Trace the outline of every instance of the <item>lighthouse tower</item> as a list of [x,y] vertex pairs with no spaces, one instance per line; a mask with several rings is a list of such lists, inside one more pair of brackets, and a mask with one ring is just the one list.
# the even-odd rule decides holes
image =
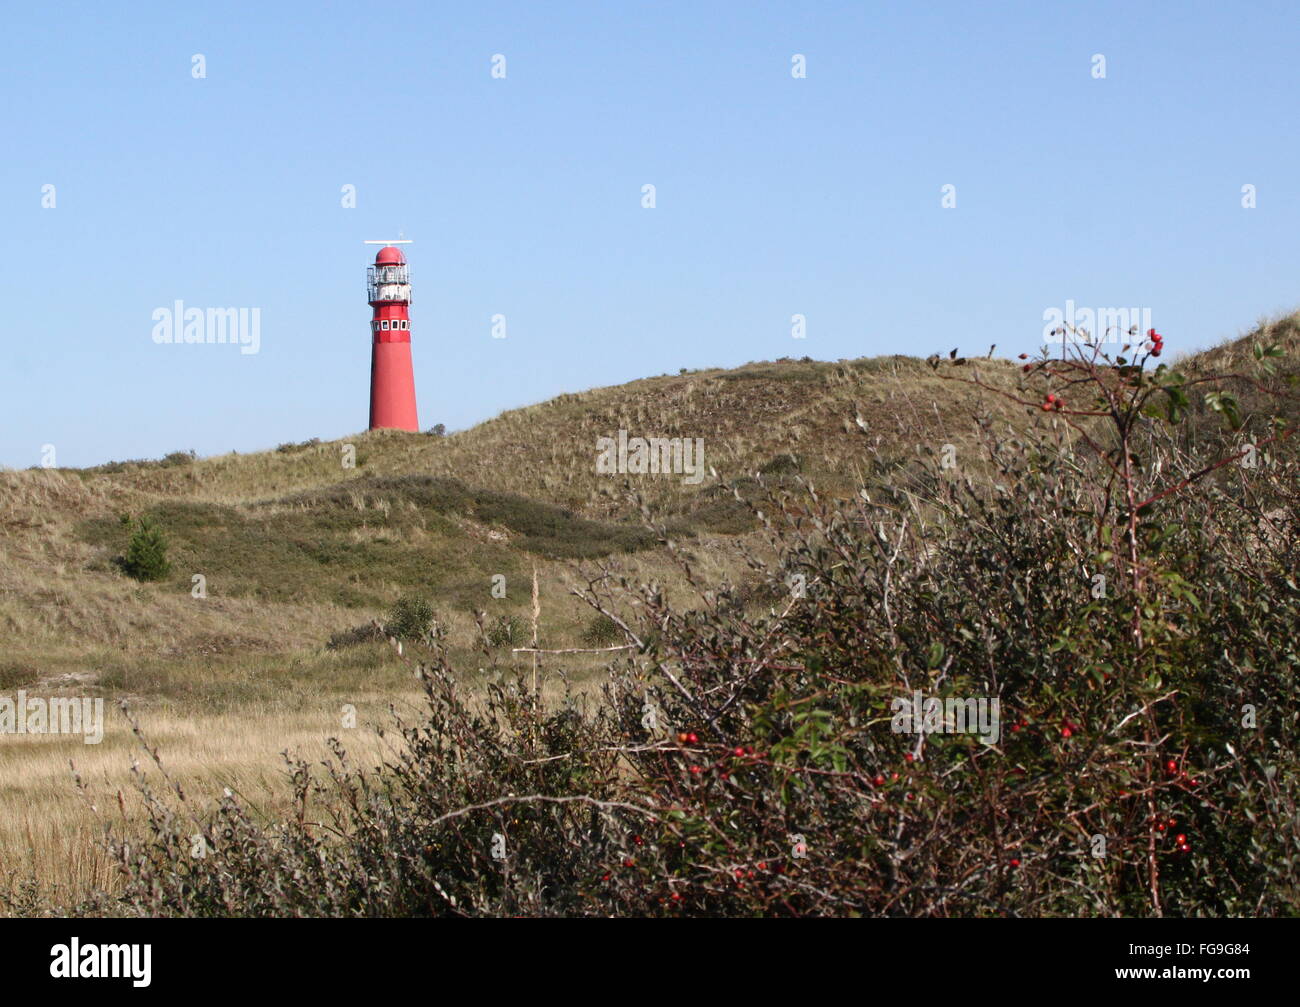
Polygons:
[[417,432],[418,424],[410,340],[409,306],[411,302],[409,268],[402,250],[395,246],[411,242],[400,240],[384,242],[367,274],[368,301],[372,308],[372,367],[369,429],[391,428]]

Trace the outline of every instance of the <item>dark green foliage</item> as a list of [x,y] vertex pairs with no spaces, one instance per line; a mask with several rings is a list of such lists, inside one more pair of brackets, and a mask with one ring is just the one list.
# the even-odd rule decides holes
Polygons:
[[529,642],[529,627],[525,620],[518,616],[512,615],[500,615],[484,631],[485,642],[491,647],[524,646]]
[[120,561],[120,566],[125,573],[139,581],[157,581],[165,579],[170,573],[171,566],[167,558],[167,542],[159,525],[149,515],[142,515],[131,525],[124,521],[132,530],[125,554]]
[[583,644],[589,647],[608,647],[623,642],[623,632],[609,616],[602,614],[597,614],[583,631],[582,638]]
[[401,597],[394,603],[384,624],[384,629],[387,634],[400,640],[421,640],[433,629],[435,616],[432,606],[426,598],[413,595],[406,595]]
[[468,517],[484,524],[502,527],[517,536],[517,544],[528,551],[555,558],[584,558],[645,549],[655,544],[654,536],[640,525],[605,523],[582,518],[568,510],[516,494],[472,488],[453,478],[423,476],[388,476],[357,479],[323,491],[298,494],[284,502],[300,504],[324,516],[355,511],[357,497],[388,501],[395,505],[413,504],[418,512]]

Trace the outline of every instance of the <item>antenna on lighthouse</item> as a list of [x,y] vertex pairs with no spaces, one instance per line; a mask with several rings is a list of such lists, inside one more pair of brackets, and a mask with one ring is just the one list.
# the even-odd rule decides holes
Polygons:
[[363,243],[367,244],[388,245],[403,244],[408,243],[413,243],[413,239],[402,239],[383,240],[363,240]]

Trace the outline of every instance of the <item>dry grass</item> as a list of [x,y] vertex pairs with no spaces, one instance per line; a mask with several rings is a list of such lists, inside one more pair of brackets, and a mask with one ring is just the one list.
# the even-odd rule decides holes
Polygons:
[[[92,886],[112,889],[116,881],[99,845],[104,820],[121,823],[125,812],[128,834],[140,814],[140,801],[132,782],[132,762],[143,760],[142,773],[157,786],[161,781],[118,711],[107,709],[104,741],[91,746],[76,738],[8,737],[0,748],[0,764],[6,784],[0,791],[0,879],[38,878],[51,898],[82,893]],[[162,750],[167,771],[203,804],[203,796],[228,788],[272,820],[290,798],[281,753],[287,750],[310,759],[324,757],[327,736],[341,736],[364,764],[381,757],[375,736],[361,725],[384,718],[389,702],[412,704],[420,699],[414,691],[408,695],[373,695],[360,698],[357,731],[340,730],[338,713],[323,709],[266,715],[250,710],[218,716],[194,716],[190,711],[158,710],[140,718],[148,739]],[[73,788],[70,761],[86,784],[92,805]]]

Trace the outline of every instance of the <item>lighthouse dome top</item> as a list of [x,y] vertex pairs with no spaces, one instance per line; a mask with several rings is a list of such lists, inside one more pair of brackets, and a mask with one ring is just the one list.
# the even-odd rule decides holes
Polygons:
[[375,265],[396,265],[405,264],[406,260],[402,251],[394,246],[390,245],[381,248],[377,254],[375,261]]

